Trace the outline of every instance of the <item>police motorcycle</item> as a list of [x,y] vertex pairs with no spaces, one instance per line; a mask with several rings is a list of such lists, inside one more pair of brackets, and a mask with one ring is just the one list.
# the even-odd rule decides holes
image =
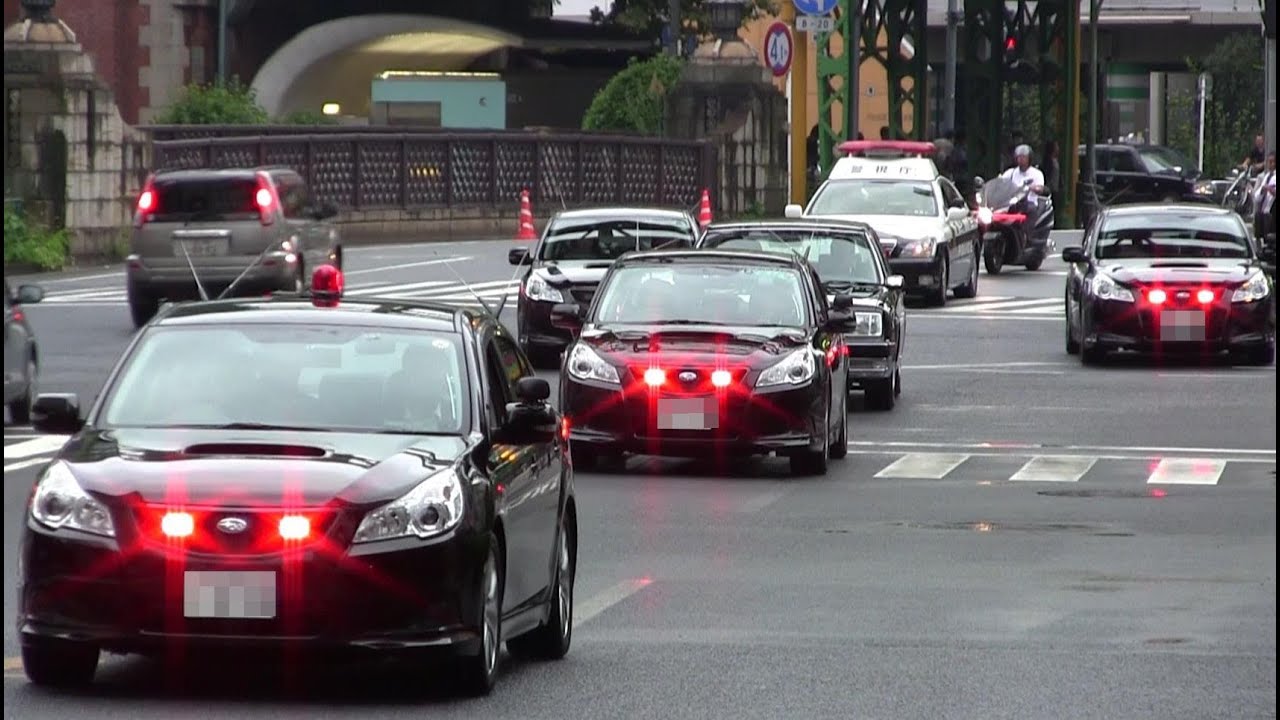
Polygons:
[[987,182],[980,176],[973,179],[976,189],[974,215],[978,222],[982,240],[983,261],[988,273],[994,275],[1000,273],[1005,265],[1021,265],[1030,271],[1038,270],[1054,247],[1051,232],[1054,225],[1054,208],[1050,195],[1041,195],[1036,206],[1027,200],[1031,192],[1031,180],[1020,185],[1000,175]]

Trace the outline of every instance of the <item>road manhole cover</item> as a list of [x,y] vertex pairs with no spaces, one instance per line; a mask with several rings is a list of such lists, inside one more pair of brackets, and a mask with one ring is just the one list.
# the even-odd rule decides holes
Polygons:
[[1086,489],[1082,490],[1051,490],[1037,491],[1038,495],[1049,497],[1092,498],[1149,498],[1150,494],[1146,491],[1095,489]]

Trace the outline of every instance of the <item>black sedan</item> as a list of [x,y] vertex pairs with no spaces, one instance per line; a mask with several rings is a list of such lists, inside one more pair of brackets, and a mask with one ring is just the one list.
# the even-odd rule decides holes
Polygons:
[[29,421],[31,404],[34,398],[39,365],[38,343],[23,310],[23,306],[39,302],[44,298],[43,290],[36,285],[22,284],[14,292],[6,278],[4,286],[4,401],[12,422],[23,425]]
[[902,277],[890,273],[873,229],[862,222],[814,219],[711,225],[697,243],[699,248],[739,249],[800,254],[812,264],[820,277],[829,303],[839,294],[850,295],[853,305],[852,320],[844,330],[844,340],[849,356],[848,378],[850,390],[864,390],[867,407],[879,410],[891,410],[902,390],[900,368],[905,326],[905,302]]
[[1063,258],[1070,266],[1065,289],[1066,352],[1079,355],[1086,364],[1102,363],[1112,351],[1132,351],[1144,354],[1206,356],[1227,352],[1252,365],[1274,364],[1276,335],[1273,282],[1263,271],[1263,261],[1274,264],[1274,248],[1260,251],[1237,213],[1203,205],[1123,205],[1102,211],[1086,232],[1082,247],[1065,249]]
[[572,340],[569,333],[550,322],[551,307],[559,303],[589,304],[601,279],[615,259],[628,252],[661,248],[692,247],[697,235],[697,226],[687,211],[638,208],[594,208],[562,211],[552,218],[539,242],[532,249],[517,247],[508,252],[511,265],[529,266],[521,282],[517,310],[517,328],[522,347],[538,367],[558,367],[560,353]]
[[516,343],[491,315],[439,305],[372,298],[344,301],[327,281],[341,276],[322,265],[314,294],[182,304],[163,309],[131,342],[84,420],[72,395],[40,395],[32,413],[37,430],[74,434],[35,483],[21,540],[18,627],[25,674],[37,685],[79,685],[92,681],[100,651],[161,655],[228,648],[250,659],[263,650],[305,650],[307,656],[379,652],[452,659],[462,689],[480,695],[493,689],[503,640],[512,653],[559,659],[570,649],[577,534],[576,508],[568,450],[546,381],[535,377]]
[[836,312],[830,311],[818,277],[809,265],[795,255],[711,250],[642,252],[620,259],[605,277],[595,302],[584,312],[580,306],[562,305],[555,310],[556,322],[581,334],[566,354],[561,375],[561,394],[575,464],[580,468],[623,453],[711,458],[720,461],[745,454],[773,453],[789,457],[794,474],[825,474],[829,459],[847,455],[847,366],[843,337],[851,306],[848,295],[837,296]]

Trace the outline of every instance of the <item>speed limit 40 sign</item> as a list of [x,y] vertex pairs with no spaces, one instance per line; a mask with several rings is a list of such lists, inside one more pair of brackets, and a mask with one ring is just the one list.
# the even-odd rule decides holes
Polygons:
[[774,22],[768,29],[765,35],[764,48],[765,61],[774,76],[779,77],[785,76],[789,71],[792,63],[793,49],[793,40],[790,28],[782,22]]

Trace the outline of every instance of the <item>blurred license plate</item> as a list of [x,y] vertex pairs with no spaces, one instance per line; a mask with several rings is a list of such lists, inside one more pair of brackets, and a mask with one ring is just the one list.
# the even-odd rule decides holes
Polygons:
[[1187,342],[1204,341],[1206,333],[1206,320],[1204,311],[1188,310],[1167,310],[1160,313],[1160,341]]
[[715,398],[682,398],[678,399],[658,399],[658,430],[708,430],[718,428],[718,405]]
[[191,257],[204,257],[223,256],[228,254],[229,243],[227,239],[217,239],[182,240],[176,241],[181,247],[176,249],[176,254],[181,255],[183,247]]
[[195,618],[269,619],[276,617],[276,576],[275,572],[250,571],[186,571],[184,577],[184,617]]

